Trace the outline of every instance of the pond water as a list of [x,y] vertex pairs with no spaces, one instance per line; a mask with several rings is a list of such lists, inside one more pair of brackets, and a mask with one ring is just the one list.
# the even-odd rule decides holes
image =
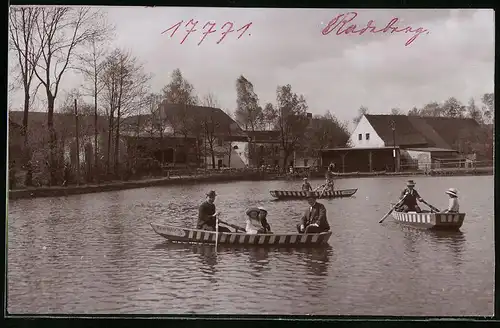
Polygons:
[[[268,190],[295,190],[300,188],[301,181],[243,182],[157,187],[63,197],[16,200],[8,203],[8,293],[7,304],[9,313],[68,314],[282,314],[355,315],[420,315],[437,316],[492,315],[494,294],[494,215],[493,176],[465,177],[415,177],[416,188],[428,202],[439,208],[447,206],[446,188],[454,187],[459,190],[461,210],[467,213],[461,232],[438,233],[407,228],[389,218],[382,224],[377,223],[388,210],[388,204],[397,199],[405,185],[406,177],[341,179],[336,181],[336,188],[359,188],[354,197],[319,201],[325,205],[333,234],[326,249],[219,248],[216,254],[213,246],[168,244],[150,228],[149,222],[174,224],[187,227],[195,226],[198,207],[207,191],[214,189],[218,194],[216,205],[222,220],[244,226],[244,211],[248,206],[261,205],[269,209],[268,217],[274,232],[295,232],[295,225],[307,206],[306,201],[273,201]],[[313,187],[323,181],[311,180]]]

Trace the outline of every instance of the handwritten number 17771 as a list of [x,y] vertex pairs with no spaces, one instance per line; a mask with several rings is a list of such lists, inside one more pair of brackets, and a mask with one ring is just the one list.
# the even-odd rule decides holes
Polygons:
[[[252,22],[249,23],[236,30],[232,28],[235,26],[232,22],[227,22],[220,28],[221,34],[221,38],[215,43],[220,44],[229,33],[234,32],[241,32],[238,37],[239,40],[244,34],[248,30],[252,24]],[[196,27],[199,21],[191,19],[185,24],[186,30],[186,34],[179,44],[183,44],[191,33],[198,31]],[[208,35],[216,32],[217,30],[215,29],[216,23],[214,22],[207,22],[201,30],[203,31],[203,36],[198,43],[199,46],[205,39]],[[183,20],[173,25],[168,29],[162,32],[162,34],[172,30],[170,37],[172,38],[184,21]]]

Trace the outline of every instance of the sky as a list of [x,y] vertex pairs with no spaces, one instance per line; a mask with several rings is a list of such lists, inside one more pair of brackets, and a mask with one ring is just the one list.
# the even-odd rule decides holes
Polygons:
[[[146,72],[153,74],[150,91],[159,92],[169,82],[172,71],[178,67],[187,80],[192,83],[200,98],[210,92],[215,95],[222,108],[233,111],[236,107],[236,79],[242,74],[252,83],[263,107],[267,102],[276,103],[276,90],[279,85],[291,84],[293,93],[305,95],[311,114],[323,114],[328,110],[342,121],[352,121],[360,106],[367,106],[371,114],[384,114],[396,107],[406,112],[414,106],[420,107],[432,101],[441,102],[452,96],[466,103],[471,96],[479,100],[482,94],[494,91],[494,10],[427,10],[289,9],[144,7],[103,7],[109,22],[116,26],[115,38],[108,46],[127,49],[143,63]],[[81,76],[69,71],[63,78],[61,94],[56,101],[56,106],[64,100],[64,93],[82,84]],[[371,21],[376,30],[382,30],[394,17],[399,19],[394,25],[402,32],[371,33],[369,29],[360,36],[359,31]],[[223,41],[217,44],[222,35],[219,30],[227,22],[232,22],[235,30],[252,23],[240,39],[237,31],[228,34]],[[22,109],[22,92],[9,93],[12,110]],[[187,29],[184,25],[192,19],[199,21],[195,31],[181,44]],[[198,45],[203,35],[201,31],[208,21],[215,23],[215,33],[209,35]],[[171,38],[171,31],[162,33],[180,21],[184,22]],[[339,33],[356,23],[358,34]],[[405,45],[419,27],[421,32],[410,45]],[[330,22],[333,31],[326,35],[321,34]],[[38,98],[43,102],[44,94],[39,92]]]

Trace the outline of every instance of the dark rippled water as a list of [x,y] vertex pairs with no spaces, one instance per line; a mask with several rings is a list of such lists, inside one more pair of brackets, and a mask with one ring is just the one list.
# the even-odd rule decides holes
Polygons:
[[245,207],[260,204],[268,208],[270,223],[275,231],[293,231],[298,218],[306,207],[305,201],[272,201],[268,191],[272,189],[298,189],[301,182],[245,182],[204,185],[148,188],[55,198],[9,201],[8,225],[8,312],[13,313],[129,314],[133,313],[160,314],[198,313],[221,314],[311,314],[334,315],[434,315],[438,316],[489,315],[493,313],[494,283],[493,176],[481,177],[417,178],[417,188],[426,200],[441,208],[447,206],[447,198],[443,193],[446,188],[455,187],[459,189],[461,209],[467,213],[461,232],[440,234],[406,228],[388,218],[382,225],[377,222],[388,211],[388,203],[396,200],[407,178],[374,178],[337,180],[338,188],[360,188],[354,198],[320,201],[326,206],[333,234],[326,249],[299,249],[219,248],[216,254],[213,246],[169,245],[149,227],[150,222],[167,222],[189,227],[194,225],[197,208],[207,190],[215,189],[219,195],[215,203],[226,221],[243,225]]

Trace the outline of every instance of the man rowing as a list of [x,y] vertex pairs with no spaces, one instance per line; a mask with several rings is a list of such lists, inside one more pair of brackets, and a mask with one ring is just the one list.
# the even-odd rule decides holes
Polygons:
[[326,177],[326,181],[323,192],[326,191],[334,191],[334,173],[333,171],[335,167],[334,163],[330,163],[330,164],[325,175]]
[[404,212],[414,211],[415,212],[420,213],[421,211],[420,207],[417,204],[417,199],[419,202],[423,202],[423,200],[416,189],[414,187],[416,183],[412,180],[408,180],[407,186],[401,193],[400,199],[404,199],[399,206],[399,211]]
[[[197,225],[197,229],[212,231],[216,231],[216,217],[221,213],[217,212],[216,214],[216,209],[214,203],[216,197],[216,193],[212,190],[206,194],[207,198],[206,201],[201,204],[199,208],[198,220]],[[220,232],[231,232],[231,230],[225,227],[219,225],[218,230]]]
[[314,192],[307,192],[307,201],[309,205],[301,219],[301,223],[297,225],[297,229],[299,233],[319,233],[329,231],[330,227],[326,215],[326,209],[324,205],[316,201],[316,196]]

